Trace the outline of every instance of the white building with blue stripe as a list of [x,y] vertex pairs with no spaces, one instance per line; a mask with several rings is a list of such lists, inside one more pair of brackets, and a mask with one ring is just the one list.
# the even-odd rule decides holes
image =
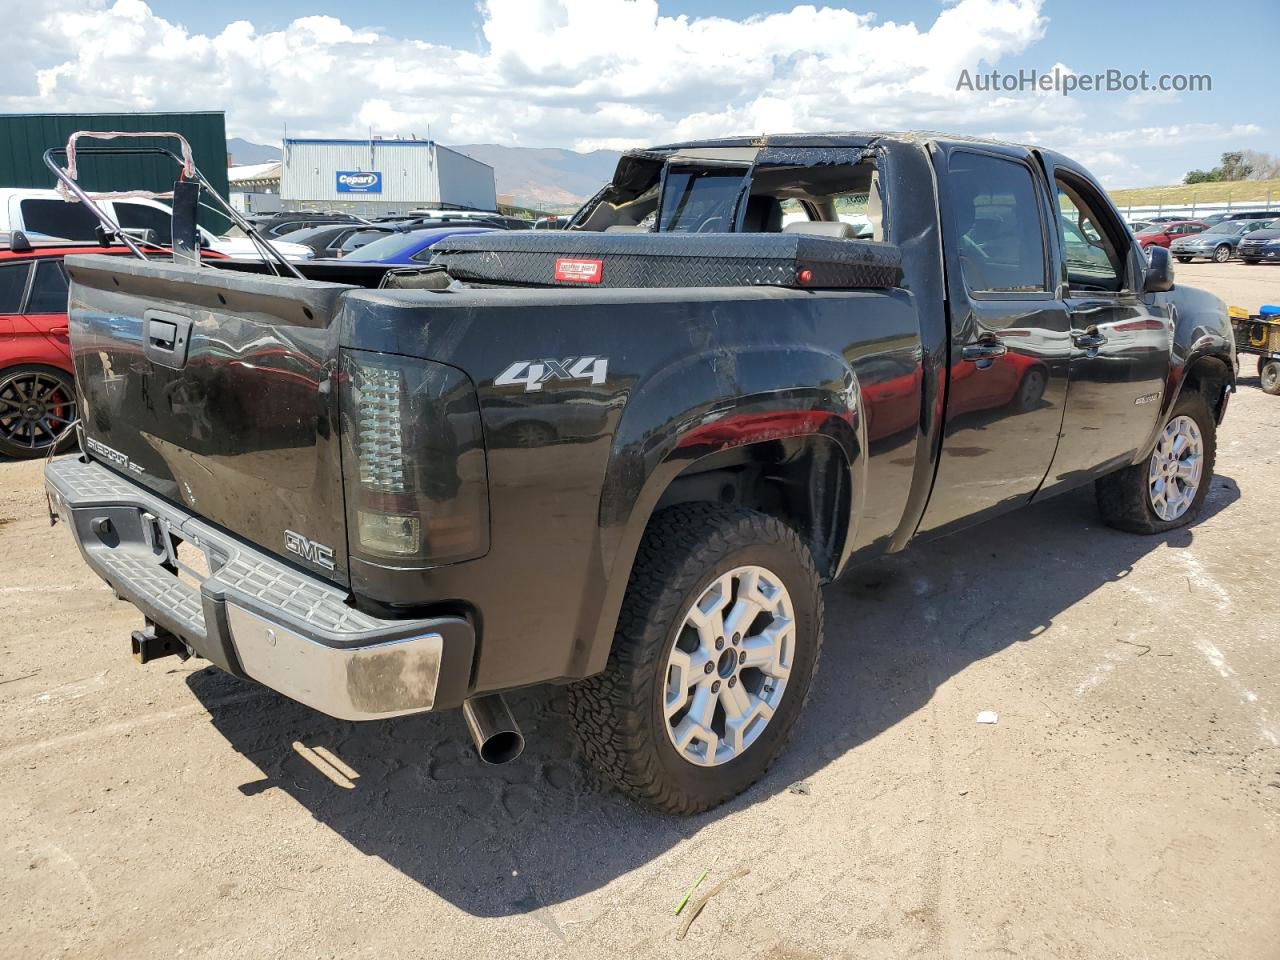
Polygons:
[[324,209],[376,215],[405,212],[415,207],[497,210],[497,199],[493,167],[430,140],[408,139],[384,139],[375,137],[365,140],[315,139],[287,139],[283,140],[280,196],[286,209]]

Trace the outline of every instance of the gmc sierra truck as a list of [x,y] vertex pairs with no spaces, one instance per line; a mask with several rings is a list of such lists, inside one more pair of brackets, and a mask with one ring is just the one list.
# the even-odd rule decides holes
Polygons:
[[1051,150],[933,135],[830,134],[745,138],[666,146],[624,154],[613,180],[559,231],[451,238],[419,269],[333,282],[103,256],[69,256],[71,341],[80,395],[82,454],[49,463],[46,489],[89,565],[146,618],[131,640],[137,659],[195,655],[335,717],[362,721],[461,706],[482,757],[493,763],[516,755],[524,742],[501,694],[543,682],[566,684],[584,751],[624,793],[670,813],[705,811],[761,778],[793,728],[813,679],[823,635],[822,586],[852,564],[1090,483],[1104,521],[1128,532],[1154,534],[1193,522],[1204,502],[1237,362],[1226,308],[1215,296],[1175,284],[1167,250],[1143,251],[1088,171]]

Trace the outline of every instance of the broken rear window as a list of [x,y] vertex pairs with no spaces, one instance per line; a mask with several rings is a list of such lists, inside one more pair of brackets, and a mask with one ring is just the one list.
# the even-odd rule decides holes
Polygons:
[[664,232],[731,232],[734,227],[733,218],[735,201],[743,185],[746,168],[685,169],[674,168],[668,170],[665,180],[658,229]]

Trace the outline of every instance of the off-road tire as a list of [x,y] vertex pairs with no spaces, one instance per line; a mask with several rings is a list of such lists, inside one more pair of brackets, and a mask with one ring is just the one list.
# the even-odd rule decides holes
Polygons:
[[1274,396],[1280,396],[1280,360],[1267,359],[1259,363],[1259,378],[1260,386],[1264,393]]
[[1162,520],[1156,513],[1150,501],[1149,486],[1150,458],[1099,479],[1095,484],[1097,503],[1103,519],[1108,525],[1127,532],[1143,534],[1158,534],[1191,524],[1199,517],[1212,482],[1216,453],[1216,425],[1213,415],[1201,393],[1189,388],[1177,400],[1164,423],[1168,423],[1178,416],[1187,416],[1194,420],[1201,433],[1204,449],[1200,484],[1190,507],[1179,517],[1173,520]]
[[[823,606],[819,578],[810,552],[795,531],[777,519],[758,512],[710,503],[694,503],[665,508],[650,521],[633,567],[606,670],[569,688],[570,715],[584,754],[610,782],[630,798],[666,813],[687,815],[709,810],[742,792],[763,776],[789,737],[807,697],[820,652],[823,629]],[[741,755],[717,766],[699,766],[683,758],[671,742],[661,708],[661,686],[666,683],[668,657],[687,610],[717,576],[745,564],[760,564],[782,580],[794,604],[796,631],[794,658],[784,695],[767,727]]]

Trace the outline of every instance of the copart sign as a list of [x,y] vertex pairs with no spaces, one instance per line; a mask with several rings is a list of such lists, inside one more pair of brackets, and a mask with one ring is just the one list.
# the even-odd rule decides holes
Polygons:
[[337,171],[336,176],[336,188],[339,193],[382,193],[382,173],[375,171],[366,172],[354,171]]

